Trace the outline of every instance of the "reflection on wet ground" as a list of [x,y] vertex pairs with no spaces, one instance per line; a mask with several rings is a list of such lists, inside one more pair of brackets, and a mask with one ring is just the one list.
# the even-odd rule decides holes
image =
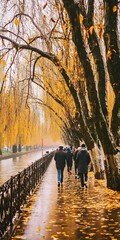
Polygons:
[[39,240],[43,239],[50,240],[50,239],[57,240],[57,239],[62,240],[82,240],[86,239],[97,240],[105,240],[109,239],[116,240],[120,239],[120,193],[110,190],[106,188],[103,180],[94,180],[92,172],[89,175],[89,182],[88,189],[81,189],[79,180],[74,178],[74,174],[68,176],[67,172],[65,172],[65,179],[64,184],[62,188],[58,189],[57,184],[57,178],[55,166],[53,160],[50,165],[37,191],[26,208],[21,222],[17,227],[15,235],[12,238],[12,240],[18,239],[35,240]]
[[[16,175],[17,173],[21,171],[25,168],[32,164],[32,162],[34,162],[42,157],[42,149],[27,153],[23,155],[7,159],[0,160],[0,185],[1,185],[5,182],[12,176]],[[44,149],[43,152],[43,154],[45,154],[47,150],[53,151],[51,150],[53,149]]]

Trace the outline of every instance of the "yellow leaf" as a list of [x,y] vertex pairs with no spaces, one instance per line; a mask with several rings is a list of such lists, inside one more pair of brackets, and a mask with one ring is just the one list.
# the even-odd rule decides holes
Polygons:
[[91,26],[89,29],[90,34],[92,35],[94,27],[95,26]]
[[63,44],[65,48],[68,48],[68,41],[64,40]]
[[50,229],[50,226],[46,226],[46,229]]
[[115,4],[113,7],[113,12],[116,12],[117,10],[117,6]]
[[39,227],[35,230],[38,232],[42,229]]
[[94,233],[89,233],[89,236],[94,236],[96,234]]
[[111,50],[108,50],[107,55],[108,58],[111,59],[112,54]]
[[62,236],[63,235],[67,237],[69,237],[68,233],[67,235],[66,232],[62,232]]
[[4,47],[5,46],[4,39],[2,39],[2,43]]
[[17,227],[17,229],[21,228],[20,225],[17,225],[16,229]]
[[102,27],[99,31],[99,37],[102,38],[103,34]]
[[61,50],[58,54],[58,58],[61,59],[63,56],[63,52]]
[[57,240],[58,238],[57,239],[58,235],[55,234],[50,237],[54,240]]
[[80,24],[82,24],[83,20],[84,19],[82,14],[79,15]]
[[106,228],[107,226],[108,225],[103,225],[102,228]]
[[0,64],[3,66],[7,65],[6,64],[5,60],[2,58],[0,60]]
[[43,16],[43,21],[46,21],[46,15]]
[[90,31],[86,30],[86,37],[89,38],[89,32]]
[[3,81],[6,81],[6,76],[5,74],[2,78]]
[[67,85],[64,86],[66,91],[70,90],[69,89]]
[[14,22],[14,23],[17,27],[20,23],[18,19],[15,19]]

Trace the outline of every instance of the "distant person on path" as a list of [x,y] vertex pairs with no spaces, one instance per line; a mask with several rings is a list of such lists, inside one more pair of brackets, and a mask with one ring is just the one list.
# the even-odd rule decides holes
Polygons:
[[81,146],[81,150],[78,152],[77,157],[78,173],[78,174],[80,178],[82,188],[84,188],[84,186],[87,187],[88,173],[88,166],[91,160],[90,157],[90,155],[86,148],[85,144],[82,144]]
[[63,177],[65,165],[66,159],[66,154],[63,150],[63,146],[60,146],[58,150],[56,152],[54,156],[54,159],[56,162],[57,173],[58,177],[57,175],[58,179],[58,187],[60,187],[60,184],[64,183],[63,182],[64,175]]
[[75,151],[73,155],[74,163],[75,177],[76,179],[79,178],[78,175],[78,168],[77,159],[77,155],[81,148],[79,146]]
[[67,148],[66,155],[67,166],[67,170],[69,174],[73,174],[71,173],[72,167],[72,159],[73,155],[70,149],[71,148]]

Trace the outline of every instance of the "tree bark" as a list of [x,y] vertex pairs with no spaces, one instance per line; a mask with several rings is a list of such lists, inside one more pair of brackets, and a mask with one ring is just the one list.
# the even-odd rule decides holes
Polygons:
[[105,172],[104,159],[104,155],[101,154],[101,152],[97,146],[96,144],[94,148],[94,149],[91,150],[92,165],[93,167],[94,173],[94,177],[97,179],[105,179]]
[[119,163],[120,159],[120,155],[119,152],[116,156],[114,155],[106,155],[106,161],[105,164],[106,162],[105,166],[106,170],[107,183],[107,187],[114,190],[120,191],[120,168]]
[[88,93],[89,98],[93,115],[93,120],[96,126],[97,132],[105,153],[108,154],[116,153],[116,147],[113,136],[109,129],[103,114],[99,99],[97,94],[95,81],[93,72],[91,66],[90,61],[86,52],[84,43],[83,38],[81,33],[81,29],[79,20],[78,15],[78,9],[75,4],[73,0],[64,0],[63,3],[68,13],[72,29],[73,40],[77,49],[78,54],[84,70],[84,75],[85,75]]
[[[106,9],[105,30],[104,37],[106,49],[107,61],[108,70],[111,84],[113,88],[115,95],[115,101],[113,109],[112,120],[112,125],[111,123],[112,129],[112,131],[115,137],[115,139],[117,139],[118,129],[120,126],[119,114],[118,114],[120,107],[120,59],[118,41],[119,41],[117,35],[118,29],[117,31],[118,23],[117,19],[118,7],[118,2],[117,0],[113,0],[109,1],[108,0],[104,0],[105,5]],[[112,9],[117,8],[114,10]]]
[[[96,67],[96,69],[98,76],[98,90],[100,102],[102,109],[104,115],[106,119],[108,118],[107,101],[107,89],[106,91],[107,84],[105,70],[104,62],[103,61],[103,57],[101,53],[100,47],[98,41],[97,35],[95,31],[93,19],[94,17],[94,0],[89,0],[88,3],[88,10],[86,14],[84,4],[83,2],[82,7],[79,3],[79,15],[80,13],[82,14],[84,18],[83,23],[87,32],[89,32],[89,35],[87,41],[88,41],[91,52],[92,55],[94,59],[94,63]],[[90,33],[90,28],[93,27],[92,33]]]

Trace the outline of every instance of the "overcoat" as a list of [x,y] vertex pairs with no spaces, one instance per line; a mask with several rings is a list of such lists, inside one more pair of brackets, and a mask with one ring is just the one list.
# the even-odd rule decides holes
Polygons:
[[66,157],[67,165],[71,167],[72,167],[72,159],[73,155],[69,149],[68,149],[66,153]]
[[60,150],[56,151],[56,152],[54,156],[54,160],[56,161],[56,168],[59,169],[64,169],[66,160],[66,154],[63,150]]
[[82,150],[80,150],[77,155],[77,159],[78,173],[88,173],[88,164],[90,163],[91,159],[90,160],[90,155],[86,149]]

